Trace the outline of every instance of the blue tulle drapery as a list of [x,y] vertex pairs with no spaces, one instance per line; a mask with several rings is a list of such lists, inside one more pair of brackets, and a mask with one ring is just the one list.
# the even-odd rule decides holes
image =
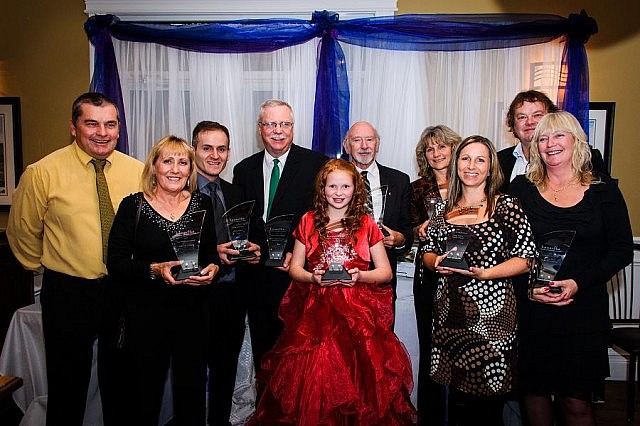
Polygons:
[[562,63],[563,95],[558,101],[559,107],[572,112],[587,130],[589,89],[588,64],[584,45],[590,36],[598,31],[596,22],[583,11],[565,18],[554,15],[508,14],[408,15],[354,19],[339,21],[337,12],[313,12],[311,21],[293,19],[243,20],[179,25],[155,23],[123,22],[113,15],[99,15],[89,18],[84,27],[95,50],[94,72],[91,83],[91,90],[99,91],[115,99],[120,108],[123,121],[118,149],[128,153],[128,143],[122,96],[112,38],[129,41],[154,43],[184,50],[214,53],[268,52],[306,42],[314,38],[321,38],[316,83],[312,148],[334,158],[341,150],[341,139],[347,131],[350,99],[345,57],[339,42],[380,49],[420,51],[457,51],[506,48],[547,42],[559,37],[566,37]]

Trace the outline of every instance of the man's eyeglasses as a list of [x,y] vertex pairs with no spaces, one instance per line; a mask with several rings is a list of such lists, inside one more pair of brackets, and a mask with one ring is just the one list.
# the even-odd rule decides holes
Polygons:
[[279,126],[284,130],[288,130],[292,128],[294,123],[289,121],[282,121],[280,122],[259,122],[260,125],[265,128],[270,130],[274,130],[275,128]]

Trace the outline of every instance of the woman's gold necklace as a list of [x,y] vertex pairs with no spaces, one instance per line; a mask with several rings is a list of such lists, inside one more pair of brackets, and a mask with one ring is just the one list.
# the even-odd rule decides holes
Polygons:
[[469,214],[467,213],[477,212],[479,208],[483,207],[485,202],[486,202],[486,198],[484,198],[479,201],[465,206],[461,206],[458,202],[454,207],[460,211],[460,215]]
[[558,194],[568,188],[572,186],[575,186],[576,184],[575,182],[573,183],[570,182],[558,189],[554,189],[551,185],[552,184],[548,184],[549,188],[552,192],[553,198],[556,203],[558,200]]
[[180,205],[182,201],[182,197],[180,196],[177,198],[179,199],[178,206],[175,208],[169,209],[167,203],[161,202],[156,198],[157,202],[163,210],[169,214],[169,217],[171,221],[175,221],[175,213],[180,209]]

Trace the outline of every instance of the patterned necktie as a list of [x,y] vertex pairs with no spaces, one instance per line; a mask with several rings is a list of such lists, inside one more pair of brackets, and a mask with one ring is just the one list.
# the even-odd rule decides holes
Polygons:
[[[214,212],[214,218],[217,243],[220,244],[225,243],[229,241],[229,235],[223,219],[223,215],[226,210],[226,205],[224,201],[224,195],[221,189],[220,181],[217,178],[216,180],[208,183],[207,186],[212,201]],[[217,279],[218,283],[226,283],[235,281],[235,271],[233,266],[227,265],[222,265]]]
[[106,160],[100,160],[92,159],[91,162],[95,168],[96,176],[96,185],[99,203],[100,218],[102,235],[103,260],[106,265],[107,259],[107,249],[109,234],[115,215],[109,192],[108,186],[104,172]]
[[362,175],[367,193],[367,198],[365,202],[365,208],[368,214],[373,214],[373,204],[371,192],[371,188],[370,183],[367,177],[368,172],[366,171],[362,171],[361,174]]
[[213,206],[217,242],[220,243],[228,241],[228,238],[225,225],[222,217],[225,211],[224,203],[222,199],[223,196],[218,179],[207,184],[212,202]]
[[273,162],[274,163],[270,178],[269,191],[268,203],[267,212],[267,218],[269,218],[272,204],[277,188],[279,182],[280,176],[280,170],[278,166],[279,162],[279,159],[274,159]]

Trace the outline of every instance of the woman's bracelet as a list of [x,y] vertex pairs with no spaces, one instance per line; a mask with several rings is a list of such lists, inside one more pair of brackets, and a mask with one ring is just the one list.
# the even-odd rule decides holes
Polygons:
[[149,276],[151,280],[154,280],[158,278],[153,269],[153,264],[150,264],[149,269]]

